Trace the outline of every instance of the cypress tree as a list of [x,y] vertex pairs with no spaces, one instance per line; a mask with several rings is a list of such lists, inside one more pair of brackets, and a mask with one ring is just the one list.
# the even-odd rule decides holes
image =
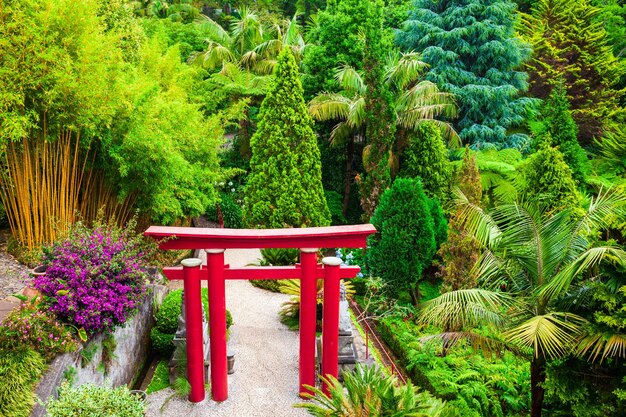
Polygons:
[[244,192],[245,197],[244,212],[245,223],[250,227],[267,228],[321,226],[330,225],[330,216],[324,195],[321,179],[320,154],[312,127],[313,123],[305,104],[297,66],[294,58],[289,48],[285,48],[279,55],[272,84],[260,108],[258,128],[251,140],[250,174]]
[[439,242],[445,239],[446,223],[439,205],[427,198],[420,179],[398,178],[389,189],[385,191],[371,220],[378,232],[370,238],[366,261],[371,272],[381,278],[387,285],[392,294],[396,295],[403,290],[409,290],[415,304],[420,300],[418,285],[425,271],[431,264]]
[[431,66],[426,78],[437,84],[440,89],[455,94],[459,107],[455,128],[464,142],[475,147],[519,147],[528,139],[526,135],[509,133],[510,129],[519,126],[525,119],[533,100],[519,96],[527,89],[526,74],[515,70],[530,56],[530,49],[516,36],[515,29],[516,21],[515,4],[508,0],[416,0],[414,8],[397,39],[400,46],[406,50],[422,51],[422,59]]
[[393,96],[385,80],[385,64],[382,60],[389,46],[386,41],[383,30],[383,5],[382,0],[367,1],[367,18],[365,32],[366,39],[363,63],[364,75],[363,79],[366,89],[364,100],[366,129],[366,148],[364,154],[363,163],[365,170],[365,178],[359,178],[361,204],[367,220],[371,217],[383,193],[391,184],[390,162],[391,154],[391,148],[394,142],[396,127],[396,114]]
[[571,169],[573,179],[579,184],[584,184],[585,180],[591,169],[591,166],[585,152],[577,141],[578,128],[571,114],[564,87],[560,83],[554,89],[543,105],[540,113],[541,121],[534,129],[536,136],[536,142],[542,142],[547,133],[551,139],[552,145],[557,146],[563,155],[564,160]]
[[592,138],[601,136],[607,128],[610,118],[619,113],[624,114],[624,109],[620,109],[619,99],[624,93],[613,88],[626,70],[615,57],[609,44],[606,31],[597,17],[601,9],[592,6],[588,0],[537,0],[530,15],[524,15],[522,31],[525,39],[532,45],[533,51],[532,59],[526,65],[530,78],[530,91],[535,96],[543,99],[548,97],[555,86],[562,82],[567,92],[567,97],[571,103],[572,115],[579,128],[578,137],[582,144],[590,144]]

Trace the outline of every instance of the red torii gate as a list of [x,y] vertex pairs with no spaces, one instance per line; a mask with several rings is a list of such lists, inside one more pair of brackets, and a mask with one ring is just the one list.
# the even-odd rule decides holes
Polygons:
[[[324,279],[322,375],[338,375],[338,336],[340,285],[340,278],[353,278],[360,270],[358,266],[341,266],[338,258],[324,258],[322,267],[317,265],[317,252],[319,248],[345,247],[350,248],[366,247],[366,237],[377,230],[370,224],[360,225],[289,229],[224,229],[152,226],[143,234],[158,240],[165,240],[160,243],[160,249],[205,249],[207,254],[207,265],[202,267],[200,259],[192,258],[181,261],[182,267],[165,268],[164,273],[169,280],[184,280],[185,309],[187,330],[187,364],[188,378],[191,386],[190,401],[199,402],[205,398],[204,385],[204,357],[202,325],[201,280],[208,280],[211,371],[211,386],[213,401],[223,401],[228,399],[226,326],[225,279],[290,279],[299,278],[301,282],[300,309],[300,352],[299,391],[301,395],[307,392],[305,385],[314,386],[316,375],[315,359],[317,279]],[[242,248],[300,248],[301,264],[284,267],[256,267],[230,268],[224,265],[224,250]]]

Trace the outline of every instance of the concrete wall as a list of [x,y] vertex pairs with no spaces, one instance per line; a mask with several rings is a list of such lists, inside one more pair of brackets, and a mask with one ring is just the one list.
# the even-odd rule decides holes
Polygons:
[[[82,349],[89,349],[90,345],[97,347],[89,363],[85,363],[80,351],[59,355],[52,363],[37,387],[36,395],[44,403],[52,396],[56,397],[58,388],[68,375],[72,375],[74,386],[90,383],[115,387],[131,384],[143,365],[146,358],[150,341],[149,336],[150,330],[154,324],[154,304],[159,305],[167,291],[167,287],[160,285],[150,285],[148,296],[135,315],[122,327],[117,328],[113,334],[117,346],[113,354],[113,358],[106,367],[102,363],[102,345],[103,335],[96,336],[85,345]],[[37,404],[31,413],[31,417],[40,417],[46,415],[44,408]]]

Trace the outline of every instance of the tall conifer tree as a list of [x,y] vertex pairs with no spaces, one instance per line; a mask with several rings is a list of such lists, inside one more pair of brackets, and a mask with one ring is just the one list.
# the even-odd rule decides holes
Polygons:
[[396,114],[393,96],[385,80],[385,67],[384,58],[386,49],[390,46],[386,44],[383,29],[383,11],[384,5],[382,0],[371,0],[366,2],[368,7],[365,33],[366,39],[363,63],[364,75],[364,82],[367,87],[364,100],[366,125],[366,145],[363,161],[365,171],[365,176],[359,180],[361,203],[367,220],[371,217],[383,193],[391,184],[390,162],[391,148],[394,142],[396,126]]
[[493,146],[515,147],[523,145],[527,135],[513,134],[509,131],[523,122],[533,101],[520,95],[527,89],[526,74],[516,70],[530,54],[529,48],[516,36],[514,27],[516,23],[515,4],[508,0],[416,0],[414,8],[404,26],[403,31],[398,34],[398,43],[406,50],[422,51],[422,59],[431,65],[427,78],[437,84],[440,89],[455,94],[459,105],[456,129],[464,142],[476,147]]
[[258,128],[251,140],[252,157],[250,161],[251,170],[245,189],[244,219],[249,227],[270,228],[317,226],[325,226],[330,224],[330,215],[322,188],[320,154],[312,127],[313,123],[305,104],[297,66],[294,58],[289,48],[285,48],[279,55],[272,84],[260,108]]
[[592,138],[602,135],[607,128],[611,118],[620,112],[624,115],[625,110],[619,108],[619,98],[624,95],[614,87],[626,70],[615,58],[602,22],[597,19],[600,9],[592,6],[588,0],[537,0],[530,15],[523,15],[523,28],[524,38],[532,45],[533,53],[532,59],[526,65],[530,78],[530,90],[535,97],[547,98],[554,87],[563,81],[570,102],[573,116],[579,128],[578,138],[584,143],[590,143]]

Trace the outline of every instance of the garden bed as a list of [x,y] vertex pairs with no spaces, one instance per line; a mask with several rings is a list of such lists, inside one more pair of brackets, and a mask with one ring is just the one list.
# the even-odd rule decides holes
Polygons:
[[[125,326],[116,328],[110,336],[102,335],[95,336],[78,351],[57,356],[53,361],[41,379],[36,390],[37,397],[44,402],[48,401],[50,397],[56,398],[58,388],[65,380],[69,380],[75,387],[89,383],[114,387],[125,385],[130,386],[142,368],[147,357],[149,344],[150,330],[154,323],[154,305],[159,303],[167,291],[165,285],[149,285],[149,295],[139,307],[137,313],[127,322]],[[36,404],[29,416],[34,417],[46,416],[45,411],[41,404]]]

